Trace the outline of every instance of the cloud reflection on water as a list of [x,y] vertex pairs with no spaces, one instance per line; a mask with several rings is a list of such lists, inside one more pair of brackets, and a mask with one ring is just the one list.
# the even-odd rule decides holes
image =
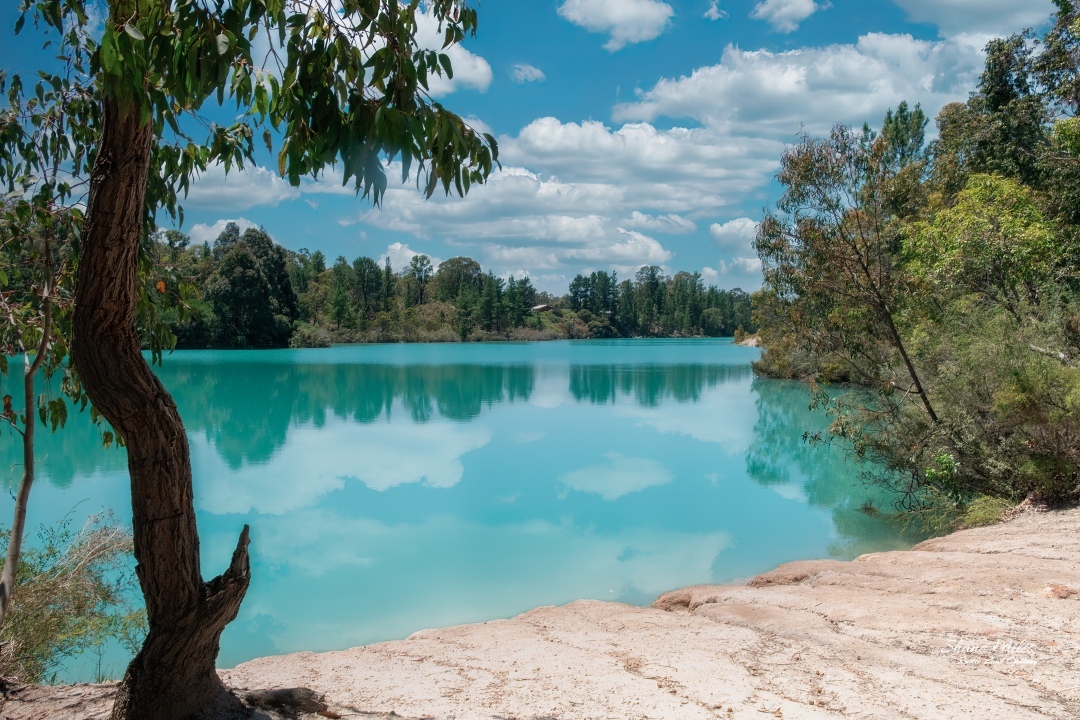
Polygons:
[[311,424],[291,427],[288,440],[279,447],[271,462],[247,463],[236,469],[227,468],[220,455],[201,437],[192,438],[193,461],[201,477],[228,477],[228,481],[202,483],[198,506],[202,510],[217,514],[257,512],[276,515],[314,505],[326,494],[342,488],[347,480],[359,481],[372,490],[383,491],[406,483],[421,483],[434,488],[449,488],[461,481],[465,470],[460,457],[466,453],[486,446],[493,438],[486,427],[441,422],[418,424],[403,418],[365,425],[330,417],[319,429]]
[[[261,520],[254,537],[255,562],[274,569],[258,577],[237,621],[226,633],[224,664],[240,661],[241,655],[229,656],[230,636],[269,633],[273,653],[340,648],[408,635],[420,629],[512,616],[537,605],[558,604],[581,598],[644,602],[692,577],[709,578],[718,557],[732,547],[732,537],[724,531],[701,533],[657,530],[631,526],[610,534],[580,524],[538,521],[495,526],[466,521],[448,514],[415,523],[390,524],[320,508]],[[228,537],[223,537],[218,553],[227,551]],[[316,588],[319,592],[297,592],[297,588]]]
[[628,458],[618,453],[606,453],[609,463],[602,465],[593,465],[569,472],[559,476],[558,480],[571,489],[586,493],[597,494],[607,500],[616,500],[625,495],[672,482],[675,476],[656,460],[641,458]]
[[[622,341],[616,342],[333,348],[327,351],[176,353],[157,371],[175,394],[190,434],[205,574],[221,572],[243,523],[252,525],[253,585],[237,620],[225,634],[223,664],[273,652],[334,648],[407,635],[421,628],[509,616],[541,604],[591,597],[642,603],[675,586],[745,577],[791,559],[852,553],[904,544],[884,523],[857,511],[867,496],[838,452],[804,444],[802,435],[827,421],[808,411],[805,386],[753,379],[747,361],[754,352],[716,341]],[[106,502],[128,517],[123,451],[102,451],[96,432],[70,429],[42,440],[51,459],[40,468],[51,484],[41,494],[60,514],[87,495],[94,507]]]

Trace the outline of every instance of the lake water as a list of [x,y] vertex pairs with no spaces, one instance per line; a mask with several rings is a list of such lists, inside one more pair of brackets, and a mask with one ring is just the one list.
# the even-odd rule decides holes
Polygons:
[[[205,577],[224,570],[242,524],[252,525],[253,584],[238,617],[222,637],[222,668],[262,655],[336,649],[406,636],[420,629],[512,616],[536,606],[589,598],[648,604],[661,592],[686,585],[744,578],[794,559],[850,556],[909,545],[884,522],[857,509],[875,496],[837,450],[804,444],[803,433],[823,428],[825,419],[809,410],[805,385],[754,378],[749,365],[759,352],[721,340],[623,340],[518,344],[343,346],[321,350],[175,352],[156,370],[177,401],[189,432]],[[112,508],[122,520],[130,517],[124,451],[104,448],[87,419],[76,414],[56,437],[41,436],[39,481],[31,501],[30,528],[74,510],[77,517]],[[16,462],[15,439],[4,440],[10,464]],[[8,523],[13,501],[5,495],[0,510]]]

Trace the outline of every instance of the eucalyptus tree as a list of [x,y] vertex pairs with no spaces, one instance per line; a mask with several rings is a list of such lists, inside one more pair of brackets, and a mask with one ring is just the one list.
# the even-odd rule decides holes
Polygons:
[[441,262],[435,274],[433,280],[436,299],[446,302],[454,302],[467,287],[477,295],[482,290],[484,273],[479,263],[468,257],[455,257]]
[[766,287],[788,303],[788,318],[794,334],[810,351],[842,362],[861,383],[889,392],[896,387],[920,404],[929,420],[936,424],[940,419],[899,325],[902,307],[908,290],[899,252],[900,229],[890,191],[897,174],[887,138],[837,125],[826,139],[807,136],[784,154],[778,179],[785,189],[776,213],[766,213],[753,243],[762,261]]
[[[148,618],[148,636],[120,684],[112,717],[146,720],[187,718],[210,714],[225,692],[214,667],[222,630],[236,615],[249,583],[249,532],[245,526],[226,571],[206,582],[201,572],[189,448],[177,406],[143,358],[135,321],[146,292],[138,278],[141,245],[161,211],[182,219],[181,200],[199,173],[218,166],[228,173],[256,161],[256,136],[270,153],[276,150],[278,172],[294,186],[338,164],[343,183],[377,204],[386,190],[388,161],[398,160],[403,180],[413,178],[428,197],[438,190],[463,194],[486,179],[497,159],[494,139],[476,132],[427,94],[431,76],[453,74],[447,54],[417,46],[417,14],[428,12],[441,27],[446,48],[476,30],[477,13],[462,0],[432,0],[420,9],[418,0],[402,6],[397,0],[111,0],[99,38],[86,33],[88,0],[23,0],[18,30],[28,18],[48,32],[67,38],[90,62],[75,84],[95,96],[85,129],[63,136],[77,148],[63,170],[89,183],[81,232],[72,327],[72,356],[86,396],[126,442],[132,494],[134,551]],[[207,117],[228,101],[241,112],[229,125],[219,125]],[[255,41],[270,38],[266,54],[255,51]]]
[[7,551],[0,579],[0,626],[4,623],[14,599],[28,504],[35,477],[35,431],[38,420],[54,430],[64,425],[68,404],[47,387],[38,392],[38,375],[62,374],[61,388],[77,403],[85,407],[85,397],[68,364],[71,321],[74,252],[83,217],[79,196],[85,189],[85,173],[93,160],[93,128],[97,123],[99,107],[88,87],[78,81],[89,56],[81,26],[77,25],[61,35],[57,50],[64,59],[56,71],[38,73],[35,84],[26,89],[21,77],[0,70],[0,91],[6,94],[7,105],[0,112],[0,181],[6,193],[0,205],[0,351],[0,373],[5,381],[10,373],[9,358],[22,357],[20,382],[3,395],[2,419],[20,439],[22,447],[22,473],[17,491]]

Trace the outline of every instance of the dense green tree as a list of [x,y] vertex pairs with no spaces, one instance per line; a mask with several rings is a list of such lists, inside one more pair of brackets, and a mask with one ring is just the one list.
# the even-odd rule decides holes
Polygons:
[[1031,187],[1042,187],[1045,173],[1040,157],[1048,144],[1047,124],[1048,110],[1034,75],[1034,41],[1028,34],[993,40],[986,47],[987,59],[978,87],[966,104],[945,106],[938,118],[939,138],[933,148],[941,190],[950,198],[966,185],[966,175],[970,173],[996,174],[1019,181]]
[[382,285],[383,311],[389,311],[396,285],[396,279],[392,267],[390,258],[388,256],[385,260],[382,276]]
[[239,240],[250,249],[256,260],[267,286],[267,298],[272,314],[282,316],[290,323],[299,316],[298,302],[289,273],[289,260],[287,251],[279,245],[273,242],[265,230],[252,228],[245,231]]
[[569,286],[568,291],[568,296],[571,308],[577,310],[588,307],[590,303],[590,287],[588,278],[580,274],[574,277]]
[[234,244],[221,260],[207,287],[207,296],[217,321],[215,345],[221,347],[282,347],[287,344],[292,331],[290,319],[274,312],[279,305],[272,293],[272,287],[255,254],[246,242],[241,241]]
[[477,291],[470,285],[463,285],[457,296],[451,321],[458,338],[463,342],[467,341],[471,332],[477,323],[479,299]]
[[1050,226],[1046,223],[1029,190],[1015,181],[993,175],[972,175],[965,190],[958,194],[955,204],[938,212],[931,221],[917,224],[909,234],[906,246],[912,272],[919,278],[935,286],[983,295],[989,301],[1005,308],[1019,321],[1022,306],[1040,304],[1040,290],[1053,280],[1062,260],[1062,249]]
[[187,235],[177,230],[171,229],[164,232],[163,237],[165,243],[168,249],[168,258],[169,262],[174,263],[178,262],[180,253],[188,247],[190,243],[190,239]]
[[891,165],[898,171],[912,163],[923,159],[926,153],[925,138],[925,130],[929,121],[919,104],[910,110],[906,101],[901,101],[894,114],[892,109],[888,110],[882,125],[881,135],[886,147],[885,157],[883,161]]
[[536,292],[527,276],[518,281],[512,275],[507,282],[504,298],[507,320],[511,328],[523,326],[536,297]]
[[311,277],[316,278],[326,271],[326,261],[325,256],[321,251],[317,250],[310,255],[309,272]]
[[215,240],[213,247],[213,255],[215,261],[220,262],[224,257],[240,239],[241,235],[239,227],[235,222],[229,222]]
[[483,329],[497,332],[504,329],[505,311],[503,303],[504,281],[489,271],[484,277],[478,308],[478,320]]
[[421,254],[412,257],[409,264],[404,273],[404,277],[408,282],[408,290],[406,306],[419,305],[423,304],[425,300],[425,291],[432,276],[432,266],[429,257]]
[[370,257],[360,257],[353,261],[354,286],[356,295],[354,300],[361,318],[365,319],[382,306],[382,275],[377,263]]
[[479,263],[469,257],[455,257],[442,262],[435,273],[433,280],[435,298],[440,301],[447,302],[454,302],[467,287],[477,293],[481,292],[484,273]]
[[[177,279],[165,282],[166,291],[177,294],[187,311],[182,314],[170,311],[166,316],[181,347],[283,347],[288,344],[293,324],[300,316],[298,299],[293,289],[289,252],[271,240],[265,230],[252,228],[239,235],[235,225],[230,223],[216,241],[212,249],[186,247],[184,235],[165,233],[162,242],[162,251],[176,268]],[[236,292],[235,307],[231,296]]]

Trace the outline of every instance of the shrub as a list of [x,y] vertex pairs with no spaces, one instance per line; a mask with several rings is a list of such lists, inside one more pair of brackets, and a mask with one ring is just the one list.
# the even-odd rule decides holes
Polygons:
[[331,343],[330,337],[326,331],[313,325],[306,323],[298,323],[289,341],[289,348],[323,348],[330,347]]
[[[28,683],[55,681],[57,672],[65,659],[90,651],[102,651],[108,643],[118,641],[135,652],[145,632],[145,613],[135,605],[133,599],[138,597],[136,580],[131,561],[131,535],[107,514],[90,518],[80,530],[72,532],[70,515],[56,526],[42,528],[37,545],[23,550],[10,612],[0,634],[0,676],[13,677]],[[9,531],[3,530],[0,535],[5,547]]]

